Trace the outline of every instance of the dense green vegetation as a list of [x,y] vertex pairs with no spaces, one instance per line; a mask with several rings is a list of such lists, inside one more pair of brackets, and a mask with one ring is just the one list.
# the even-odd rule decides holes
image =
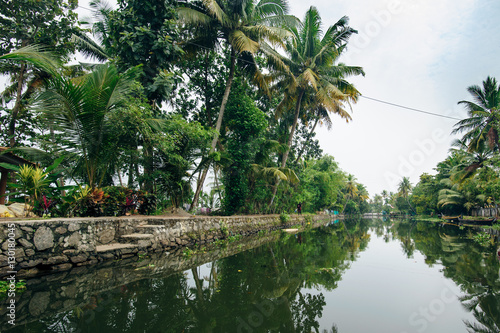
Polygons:
[[389,211],[409,212],[424,215],[436,215],[440,213],[447,215],[471,215],[474,210],[480,208],[497,208],[500,197],[500,161],[499,146],[500,112],[500,87],[495,78],[489,77],[480,86],[474,85],[467,88],[473,101],[460,101],[459,104],[465,106],[469,117],[456,123],[453,134],[463,134],[462,138],[455,141],[446,159],[437,165],[435,176],[425,173],[420,176],[420,180],[413,188],[407,178],[402,179],[397,193],[383,193],[375,196],[372,202],[372,206],[375,211]]
[[[2,2],[0,24],[0,70],[11,79],[11,85],[1,93],[7,103],[0,110],[0,125],[9,130],[0,132],[0,146],[10,147],[13,152],[40,164],[36,167],[26,167],[22,176],[17,167],[3,166],[17,171],[8,191],[10,201],[23,200],[31,204],[34,213],[50,215],[119,215],[134,211],[154,213],[169,207],[207,207],[225,214],[250,213],[292,213],[300,202],[304,212],[315,212],[327,209],[357,214],[368,210],[366,189],[338,166],[333,157],[323,155],[314,132],[319,124],[331,125],[334,115],[350,121],[349,107],[361,95],[348,80],[353,76],[364,75],[362,68],[338,62],[355,30],[348,25],[348,17],[342,17],[331,27],[322,27],[320,13],[312,6],[301,20],[288,14],[287,0],[264,1],[214,0],[178,2],[174,1],[119,1],[116,10],[97,0],[90,3],[94,16],[91,22],[77,22],[76,2],[63,0],[44,2],[28,0]],[[67,65],[76,50],[98,64]]]

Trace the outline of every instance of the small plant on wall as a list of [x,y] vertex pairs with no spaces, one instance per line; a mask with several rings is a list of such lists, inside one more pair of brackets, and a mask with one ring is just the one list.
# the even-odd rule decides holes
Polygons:
[[32,212],[38,215],[49,214],[51,209],[54,205],[55,201],[53,197],[58,195],[63,188],[58,186],[57,181],[61,176],[59,172],[55,172],[55,170],[63,160],[59,158],[50,166],[44,169],[36,166],[26,164],[21,166],[18,166],[2,163],[2,167],[15,171],[15,176],[16,182],[9,183],[9,187],[16,191],[9,193],[9,199],[13,202],[23,202],[27,205],[25,210],[28,216]]

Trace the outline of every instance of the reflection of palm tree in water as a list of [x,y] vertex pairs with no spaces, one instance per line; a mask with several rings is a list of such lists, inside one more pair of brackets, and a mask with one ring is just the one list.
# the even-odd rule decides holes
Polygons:
[[411,221],[410,227],[406,236],[400,238],[402,248],[407,257],[407,258],[411,258],[413,256],[415,249],[415,244],[412,238],[411,239],[411,234],[412,230],[416,224],[416,222],[415,221]]
[[[319,333],[319,324],[315,318],[322,317],[323,308],[326,304],[324,295],[321,293],[317,295],[305,294],[301,291],[306,281],[296,276],[292,273],[298,270],[293,268],[293,262],[284,253],[278,261],[273,250],[269,245],[268,250],[271,255],[274,271],[274,275],[277,277],[273,291],[274,295],[267,295],[275,298],[279,298],[279,304],[282,304],[280,312],[284,314],[282,323],[280,325],[280,331],[285,332],[308,332],[314,330]],[[282,267],[281,271],[278,267]]]
[[494,321],[493,317],[483,312],[478,311],[478,309],[474,309],[472,312],[475,318],[479,324],[473,323],[466,321],[464,322],[467,328],[468,332],[473,333],[496,333],[500,332],[500,325]]
[[365,232],[366,231],[361,230],[358,223],[354,224],[356,225],[350,229],[346,225],[344,220],[340,220],[343,227],[346,232],[344,237],[344,241],[343,243],[349,251],[349,260],[354,261],[358,252],[361,247],[362,241],[367,241],[371,236]]
[[209,279],[209,287],[204,289],[203,286],[203,279],[200,278],[198,272],[198,268],[192,268],[191,271],[196,288],[195,299],[191,300],[186,293],[185,298],[189,307],[197,320],[199,331],[208,333],[213,332],[213,328],[214,324],[211,309],[212,298],[217,288],[218,281],[217,280],[217,274],[215,266],[215,262],[212,262],[211,266],[211,271]]
[[488,258],[484,265],[475,265],[475,267],[470,267],[470,271],[465,274],[468,281],[460,288],[465,288],[467,294],[459,298],[466,309],[472,313],[477,321],[477,323],[465,322],[469,332],[486,333],[496,333],[500,332],[500,281],[497,274],[493,274],[491,268],[494,268],[493,260],[489,261]]

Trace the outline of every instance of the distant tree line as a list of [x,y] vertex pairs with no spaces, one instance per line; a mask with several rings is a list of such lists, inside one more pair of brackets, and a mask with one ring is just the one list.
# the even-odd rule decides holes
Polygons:
[[462,138],[455,140],[446,159],[437,164],[435,176],[425,173],[420,176],[420,180],[413,188],[407,177],[403,179],[400,184],[398,193],[389,193],[385,191],[375,196],[372,202],[372,208],[377,211],[390,211],[413,212],[419,214],[469,215],[478,208],[497,208],[500,200],[500,159],[499,148],[500,112],[500,87],[496,79],[488,76],[481,86],[475,85],[466,88],[472,97],[472,101],[461,101],[457,103],[467,109],[468,117],[456,123],[452,134],[463,134]]

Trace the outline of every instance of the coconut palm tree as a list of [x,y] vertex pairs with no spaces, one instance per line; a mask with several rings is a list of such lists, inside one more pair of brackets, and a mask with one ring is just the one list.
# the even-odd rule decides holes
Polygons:
[[476,174],[479,169],[487,167],[488,163],[487,163],[494,155],[494,151],[490,149],[490,148],[485,141],[479,142],[474,150],[470,151],[466,143],[462,140],[457,139],[452,144],[450,151],[453,155],[457,155],[459,163],[451,170],[450,179],[455,182],[462,183]]
[[381,195],[384,200],[384,205],[387,205],[388,203],[388,198],[389,194],[388,194],[387,190],[383,190],[381,194]]
[[483,87],[476,85],[471,86],[467,88],[468,92],[472,95],[474,101],[460,101],[458,104],[464,105],[468,113],[469,117],[458,122],[455,126],[452,134],[466,132],[462,140],[468,143],[468,150],[473,151],[477,150],[483,142],[487,142],[491,150],[497,150],[499,146],[500,97],[500,87],[497,82],[496,79],[488,76],[483,83]]
[[[288,9],[288,4],[286,0],[275,0],[271,1],[263,0],[257,2],[253,0],[202,0],[200,6],[200,2],[188,2],[186,6],[179,7],[177,10],[180,21],[193,30],[185,44],[192,50],[194,46],[200,45],[202,49],[222,46],[222,41],[227,45],[229,56],[229,72],[215,128],[215,133],[211,145],[209,155],[215,152],[215,148],[218,140],[226,105],[234,78],[237,60],[241,58],[252,73],[254,78],[262,88],[266,87],[262,73],[258,70],[253,57],[259,51],[263,52],[274,58],[276,64],[280,69],[285,67],[278,65],[279,60],[267,43],[282,45],[284,40],[291,37],[290,31],[280,27],[285,23],[292,24],[297,20],[292,16],[287,15]],[[199,179],[191,207],[195,208],[208,171],[206,166]]]
[[74,157],[77,173],[80,169],[83,177],[91,187],[99,186],[102,182],[110,165],[114,160],[119,142],[112,135],[112,125],[110,115],[116,109],[124,105],[132,91],[132,86],[138,74],[138,68],[133,68],[120,75],[114,65],[99,65],[92,73],[77,79],[71,79],[61,76],[54,76],[49,82],[48,88],[38,96],[35,102],[35,108],[42,112],[55,127],[55,129],[64,133],[67,143],[59,149]]
[[39,45],[29,45],[0,57],[0,73],[6,75],[17,73],[12,76],[12,84],[8,86],[1,92],[0,97],[4,100],[9,100],[13,97],[15,102],[11,112],[6,131],[9,137],[9,143],[10,147],[16,146],[16,131],[17,122],[21,120],[21,115],[27,111],[27,101],[38,91],[43,87],[47,79],[56,72],[61,65],[61,59],[57,58],[55,54],[49,52]]
[[413,212],[416,213],[409,201],[409,196],[412,190],[412,186],[410,181],[408,177],[403,177],[401,181],[398,186],[398,194],[406,200],[408,205]]
[[469,213],[471,209],[480,207],[481,205],[485,203],[487,199],[485,195],[476,193],[472,191],[462,188],[459,183],[454,183],[449,179],[445,179],[440,182],[447,187],[439,191],[438,203],[438,207],[450,207],[455,210],[462,210],[462,207],[466,209],[467,213]]
[[[338,62],[339,57],[345,51],[348,40],[357,31],[348,26],[348,17],[343,17],[336,23],[328,28],[324,35],[321,29],[321,19],[318,11],[315,7],[311,6],[299,28],[291,28],[294,39],[286,44],[287,57],[282,59],[290,70],[286,72],[278,70],[270,76],[277,82],[276,87],[285,90],[284,98],[277,109],[276,114],[278,118],[285,112],[293,112],[294,116],[287,142],[287,149],[281,159],[281,167],[285,168],[301,110],[303,101],[307,101],[309,105],[316,107],[322,107],[328,111],[337,114],[348,122],[351,118],[346,109],[346,105],[356,102],[360,94],[354,86],[345,79],[350,75],[365,75],[362,67],[347,66]],[[279,181],[273,190],[273,194],[270,204],[273,203]]]
[[359,194],[358,185],[354,176],[350,174],[348,174],[345,181],[344,191],[345,193],[345,201],[344,206],[342,210],[342,212],[344,212],[350,200],[354,200],[358,198]]
[[412,187],[410,181],[408,177],[403,177],[403,178],[399,184],[398,187],[399,194],[403,197],[406,198],[408,197],[411,191]]

